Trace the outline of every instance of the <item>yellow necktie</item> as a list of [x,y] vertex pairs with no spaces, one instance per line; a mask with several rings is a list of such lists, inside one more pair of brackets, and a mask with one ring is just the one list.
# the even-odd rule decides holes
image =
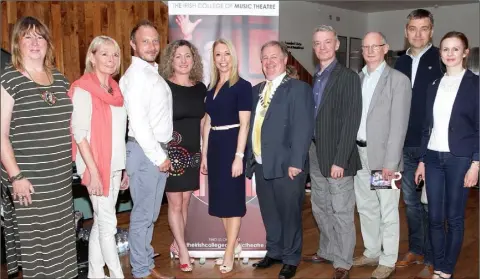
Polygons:
[[265,92],[261,97],[259,101],[260,108],[259,112],[255,115],[254,126],[253,149],[254,154],[257,158],[261,156],[261,130],[266,112],[269,106],[270,102],[270,97],[272,89],[272,82],[268,81],[266,85]]

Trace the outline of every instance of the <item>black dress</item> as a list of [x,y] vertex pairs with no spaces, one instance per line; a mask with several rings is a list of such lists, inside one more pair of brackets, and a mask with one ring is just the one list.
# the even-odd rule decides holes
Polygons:
[[[209,134],[207,157],[209,204],[209,214],[213,216],[224,218],[235,217],[243,217],[246,213],[246,197],[245,172],[236,178],[232,177],[231,171],[237,147],[239,127],[226,130],[211,130]],[[222,126],[236,124],[240,124],[239,115],[240,111],[252,111],[252,87],[250,83],[241,78],[230,88],[228,80],[222,87],[214,98],[215,87],[207,92],[206,105],[206,110],[211,120],[211,126]],[[245,166],[245,160],[243,160],[243,166]]]
[[169,144],[168,153],[170,159],[174,170],[170,172],[169,178],[167,180],[165,192],[177,192],[194,191],[199,189],[199,171],[201,156],[200,137],[201,133],[200,128],[200,123],[205,114],[205,106],[204,102],[207,90],[205,85],[200,82],[193,86],[189,87],[178,85],[166,80],[172,91],[173,103],[173,137]]

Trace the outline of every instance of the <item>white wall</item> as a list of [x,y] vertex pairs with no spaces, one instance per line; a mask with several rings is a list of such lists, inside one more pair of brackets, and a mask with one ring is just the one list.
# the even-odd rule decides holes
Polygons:
[[[279,37],[280,41],[293,41],[301,43],[304,47],[304,50],[296,49],[290,49],[293,56],[312,74],[315,70],[312,49],[312,33],[315,27],[322,24],[330,25],[335,28],[339,36],[353,37],[362,38],[367,29],[367,18],[368,14],[327,6],[320,4],[303,1],[280,1]],[[336,16],[340,17],[340,21],[336,21]],[[329,19],[329,15],[332,15],[332,20]]]
[[[480,3],[448,6],[441,6],[437,8],[429,7],[424,8],[432,12],[434,16],[434,28],[433,41],[434,45],[438,46],[440,40],[448,31],[459,31],[465,33],[469,41],[470,46],[479,46],[480,7]],[[407,10],[403,10],[369,13],[367,21],[367,27],[369,31],[379,31],[385,34],[392,50],[404,50],[404,27],[406,22],[406,18],[412,9]]]

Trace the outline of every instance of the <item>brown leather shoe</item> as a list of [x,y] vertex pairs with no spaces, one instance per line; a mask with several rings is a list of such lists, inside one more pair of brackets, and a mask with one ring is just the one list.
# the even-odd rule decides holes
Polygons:
[[150,275],[145,278],[165,279],[175,279],[175,277],[173,276],[169,276],[163,275],[155,268],[154,268],[150,270]]
[[413,278],[416,279],[431,279],[433,275],[434,270],[432,265],[425,265],[424,269]]
[[341,268],[336,268],[335,271],[333,279],[349,279],[349,270],[348,270]]
[[333,262],[331,261],[319,256],[315,253],[312,254],[306,255],[302,257],[302,260],[306,262],[321,263],[327,263],[329,264]]
[[396,263],[396,267],[402,268],[400,267],[405,267],[409,266],[413,264],[423,264],[424,258],[423,256],[417,255],[411,252],[408,252],[404,257],[404,258]]

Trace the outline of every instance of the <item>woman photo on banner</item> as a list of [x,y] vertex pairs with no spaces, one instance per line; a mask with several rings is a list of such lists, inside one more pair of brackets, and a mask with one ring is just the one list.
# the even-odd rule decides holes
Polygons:
[[32,17],[22,17],[14,24],[11,35],[11,64],[4,69],[1,78],[1,126],[2,206],[4,217],[5,240],[8,274],[15,274],[21,265],[23,278],[74,278],[78,275],[76,245],[72,193],[72,149],[70,127],[72,104],[66,93],[70,84],[64,76],[55,68],[53,39],[47,25]]
[[238,59],[235,49],[230,41],[223,39],[217,39],[213,45],[211,56],[211,76],[206,99],[206,117],[203,129],[203,140],[207,144],[203,144],[201,169],[202,173],[208,173],[209,209],[209,215],[221,218],[227,235],[227,244],[223,258],[217,259],[216,264],[221,265],[220,272],[227,273],[233,270],[234,256],[239,256],[242,250],[238,237],[242,218],[246,213],[246,199],[244,166],[245,166],[244,154],[249,129],[250,115],[252,107],[252,85],[238,75]]
[[92,41],[87,51],[84,75],[72,84],[68,94],[73,104],[72,124],[73,144],[73,158],[76,162],[77,172],[82,179],[82,184],[87,187],[93,210],[93,223],[89,239],[88,257],[89,261],[88,278],[105,278],[104,266],[106,263],[111,278],[124,278],[117,251],[115,236],[117,231],[116,204],[119,191],[127,189],[128,185],[128,177],[124,171],[126,158],[126,147],[125,138],[127,117],[122,94],[117,82],[111,77],[119,73],[121,52],[118,43],[112,38],[105,36],[97,36]]
[[206,86],[202,83],[203,69],[201,57],[196,47],[187,40],[178,40],[169,44],[162,53],[160,65],[160,74],[167,82],[172,92],[173,104],[173,138],[169,143],[168,152],[172,165],[165,189],[168,201],[168,221],[175,240],[170,247],[170,254],[172,258],[179,257],[181,271],[186,272],[192,271],[193,259],[190,259],[185,239],[185,230],[190,199],[192,192],[200,189],[199,172],[201,155],[200,138],[205,113],[204,102],[206,94]]

